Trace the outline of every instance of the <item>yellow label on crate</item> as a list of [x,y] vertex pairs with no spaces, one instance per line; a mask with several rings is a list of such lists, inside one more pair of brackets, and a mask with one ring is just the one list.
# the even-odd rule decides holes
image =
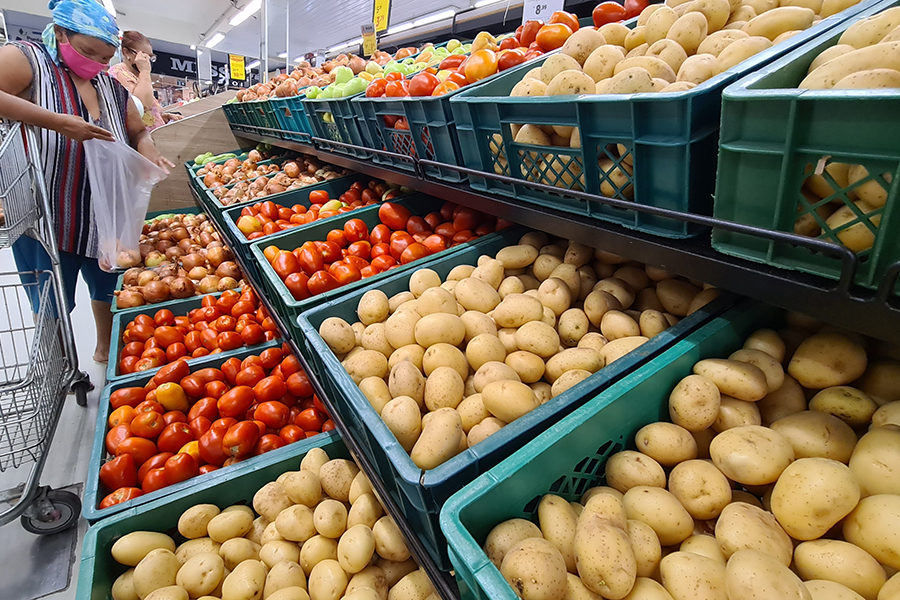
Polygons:
[[388,27],[389,17],[390,12],[391,0],[374,0],[373,17],[373,22],[375,29],[375,33],[379,32],[386,31]]
[[229,54],[230,78],[233,80],[237,80],[242,81],[246,79],[245,66],[245,61],[244,56]]

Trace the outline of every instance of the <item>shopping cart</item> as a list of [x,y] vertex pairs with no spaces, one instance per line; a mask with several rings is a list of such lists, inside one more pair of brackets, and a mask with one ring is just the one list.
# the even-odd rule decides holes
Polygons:
[[[56,238],[49,217],[51,210],[38,154],[25,149],[38,147],[36,135],[30,127],[8,122],[0,130],[0,204],[3,210],[0,228],[0,249],[9,247],[23,235],[30,235],[44,245],[53,265],[52,271],[21,273],[0,273],[0,374],[0,475],[10,470],[31,467],[24,483],[0,493],[0,502],[11,506],[0,514],[0,526],[20,517],[23,528],[35,534],[54,534],[76,524],[81,511],[81,502],[76,494],[43,486],[38,483],[66,396],[71,390],[80,406],[84,406],[91,384],[87,375],[79,370],[73,334],[64,288]],[[33,314],[28,295],[36,291],[40,301],[37,315]]]

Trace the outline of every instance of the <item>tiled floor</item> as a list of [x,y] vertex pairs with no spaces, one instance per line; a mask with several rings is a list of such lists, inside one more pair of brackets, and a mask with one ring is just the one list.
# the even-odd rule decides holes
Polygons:
[[[95,429],[99,395],[105,382],[105,365],[99,365],[91,360],[95,344],[95,333],[87,289],[83,281],[79,281],[72,319],[81,366],[90,376],[96,388],[88,395],[88,405],[84,408],[77,406],[72,395],[67,398],[40,482],[56,488],[85,482],[89,457]],[[4,553],[16,555],[15,570],[6,562],[0,572],[0,596],[5,600],[32,600],[33,596],[27,594],[21,598],[6,596],[10,583],[21,578],[21,570],[29,568],[28,575],[33,578],[50,577],[59,578],[61,573],[47,573],[49,569],[58,568],[49,565],[42,553],[48,545],[38,537],[24,531],[17,521],[0,528],[0,544]],[[75,598],[75,594],[82,539],[87,526],[83,519],[79,525],[73,556],[74,562],[68,587],[64,591],[41,597],[47,600],[69,600]],[[7,489],[23,481],[28,472],[12,470],[0,474],[0,489]],[[0,252],[0,272],[15,271],[15,266],[10,249]]]

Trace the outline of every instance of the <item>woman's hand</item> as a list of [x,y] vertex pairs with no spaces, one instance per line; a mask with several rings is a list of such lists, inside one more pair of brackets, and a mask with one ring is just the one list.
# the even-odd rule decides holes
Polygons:
[[149,55],[143,52],[138,51],[135,56],[135,65],[138,69],[140,73],[149,73],[152,67]]
[[99,139],[105,141],[115,141],[112,133],[107,130],[87,122],[82,118],[75,115],[60,114],[56,113],[54,117],[54,125],[52,129],[62,134],[71,139],[82,142],[92,139]]
[[164,157],[158,150],[149,135],[141,136],[136,149],[139,153],[169,174],[169,169],[176,167],[173,163]]

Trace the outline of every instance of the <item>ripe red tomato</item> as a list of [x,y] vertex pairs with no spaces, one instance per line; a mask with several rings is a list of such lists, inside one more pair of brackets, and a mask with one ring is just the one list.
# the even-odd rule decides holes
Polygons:
[[324,268],[324,261],[322,255],[316,247],[303,246],[300,251],[298,261],[300,267],[307,275],[311,277],[317,272]]
[[352,264],[342,263],[335,263],[334,269],[331,273],[341,286],[358,281],[362,278],[361,271],[359,268]]
[[298,272],[300,268],[297,258],[291,252],[281,251],[276,256],[272,263],[273,268],[280,278],[284,279],[288,274]]
[[515,49],[519,47],[519,40],[515,37],[510,37],[502,40],[499,45],[499,51]]
[[312,275],[308,283],[309,292],[313,295],[318,295],[335,289],[341,286],[340,284],[334,276],[327,272],[319,270]]
[[279,435],[273,434],[265,434],[259,438],[254,448],[253,453],[255,455],[259,455],[285,446],[286,444],[284,440]]
[[327,419],[327,416],[318,409],[314,407],[310,407],[300,412],[294,421],[294,425],[301,427],[304,431],[311,432],[320,432],[323,424]]
[[199,467],[193,457],[187,453],[178,453],[168,459],[165,464],[165,478],[168,485],[173,485],[199,475]]
[[253,421],[241,421],[228,429],[223,438],[222,443],[225,454],[229,456],[238,458],[246,456],[250,454],[260,436],[260,430],[258,425]]
[[149,470],[142,481],[142,488],[145,494],[149,494],[165,487],[168,485],[165,475],[165,469],[161,467]]
[[150,440],[138,437],[130,437],[120,442],[115,450],[115,455],[130,454],[133,458],[136,465],[141,465],[147,460],[157,453],[157,446]]
[[393,72],[385,75],[385,79],[389,82],[394,81],[402,81],[404,78],[404,74],[397,72]]
[[313,395],[313,389],[309,377],[305,372],[301,370],[290,375],[287,379],[286,383],[288,391],[294,396],[300,398],[304,398]]
[[219,334],[216,341],[218,348],[224,351],[233,350],[239,348],[244,345],[241,335],[233,331],[226,331]]
[[629,19],[639,16],[642,11],[649,5],[649,0],[625,0],[624,5],[626,12],[626,18]]
[[371,244],[388,243],[390,239],[391,231],[387,225],[380,223],[373,228],[369,236],[368,240]]
[[367,240],[369,236],[368,227],[365,222],[360,219],[349,219],[344,225],[343,229],[345,237],[350,244],[363,240]]
[[281,428],[278,434],[287,445],[306,438],[305,433],[301,427],[293,424],[288,424]]
[[137,474],[137,470],[133,457],[129,454],[124,454],[114,458],[102,465],[99,471],[99,479],[105,485],[107,489],[113,491],[125,487],[132,487],[136,486],[138,481]]
[[365,94],[366,97],[380,97],[384,96],[386,86],[388,82],[384,79],[375,79],[369,83],[366,89]]
[[101,510],[130,500],[142,496],[144,492],[140,488],[134,487],[124,487],[117,490],[107,496],[100,502],[99,507]]
[[441,82],[436,75],[426,72],[420,72],[411,79],[409,85],[409,94],[412,96],[430,96],[434,90]]
[[175,343],[166,348],[166,359],[169,363],[176,361],[180,358],[186,357],[188,353],[186,347],[184,343]]
[[188,425],[193,435],[193,440],[199,440],[211,427],[211,420],[204,416],[200,416],[190,421],[189,425]]
[[389,81],[386,85],[385,92],[385,96],[390,97],[404,97],[409,96],[409,82],[405,80],[398,81]]
[[211,397],[218,399],[228,391],[228,386],[225,382],[219,381],[213,381],[208,383],[205,388],[205,395]]
[[523,50],[516,48],[517,49],[512,49],[502,53],[498,60],[498,69],[500,72],[522,63],[526,61],[526,55]]
[[199,446],[198,450],[201,458],[208,463],[218,466],[222,465],[228,457],[225,453],[223,446],[222,441],[227,429],[216,428],[214,424],[207,432],[203,434],[199,440]]
[[391,237],[391,254],[396,260],[400,260],[402,254],[410,244],[415,243],[414,237],[404,231],[402,232],[395,232]]
[[496,73],[498,69],[498,59],[496,53],[488,49],[483,49],[472,53],[466,62],[465,67],[465,75],[469,83],[473,83]]
[[287,424],[290,414],[290,410],[284,403],[277,401],[265,401],[258,405],[254,413],[254,419],[262,421],[268,427],[272,429],[279,429]]
[[331,241],[326,241],[319,244],[318,248],[323,257],[323,261],[327,264],[329,264],[339,260],[342,258],[342,246],[340,246],[336,243]]
[[350,244],[347,249],[347,256],[355,256],[367,261],[371,258],[371,244],[366,240],[361,240]]
[[579,29],[578,17],[571,13],[564,11],[554,11],[552,14],[548,22],[550,24],[566,24],[573,33]]
[[147,412],[137,415],[130,423],[132,434],[141,438],[154,439],[161,433],[166,426],[162,414],[155,412]]
[[447,240],[445,237],[438,234],[432,234],[426,238],[422,243],[431,253],[436,253],[445,250],[447,247]]
[[259,365],[249,365],[239,371],[236,377],[235,383],[239,386],[244,386],[253,387],[266,376],[265,370]]
[[163,419],[167,427],[168,426],[174,423],[187,423],[187,418],[184,412],[177,410],[173,410],[167,412],[163,414]]
[[163,452],[168,452],[177,453],[183,445],[195,439],[194,433],[189,425],[185,423],[172,423],[164,428],[160,434],[157,443],[158,449]]
[[528,20],[522,27],[522,31],[518,36],[521,46],[528,47],[531,43],[535,41],[537,33],[543,25],[543,22],[539,20]]
[[[264,341],[264,331],[260,325],[253,323],[245,326],[240,333],[243,343],[249,346],[259,344]],[[289,280],[293,281],[295,277],[298,281],[302,281],[304,291],[305,289],[305,283],[309,278],[304,274],[297,273],[288,276],[285,282],[289,289],[294,295],[294,291],[288,281]],[[295,293],[295,298],[297,297]]]
[[606,1],[597,5],[592,12],[593,25],[598,28],[607,23],[620,22],[628,18],[628,14],[626,8],[617,2],[611,1]]
[[204,475],[208,473],[219,469],[221,467],[210,464],[203,464],[199,469],[199,474]]
[[[375,274],[382,272],[399,263],[394,257],[389,254],[385,254],[374,258],[370,266],[375,270]],[[371,274],[367,275],[361,270],[363,277],[371,276]]]
[[158,468],[163,468],[165,463],[174,453],[168,452],[163,452],[165,453],[160,453],[153,456],[141,465],[138,471],[138,482],[141,484],[149,471]]
[[235,357],[232,357],[225,361],[220,368],[224,375],[226,380],[229,384],[234,385],[237,373],[240,371],[241,360]]
[[285,352],[284,347],[269,348],[259,354],[260,364],[264,369],[273,369],[278,366],[284,357]]
[[541,50],[545,52],[561,47],[572,34],[572,30],[566,25],[561,23],[543,25],[538,33],[536,41]]
[[411,244],[402,252],[400,260],[401,264],[406,264],[430,255],[431,251],[421,243],[416,242]]
[[270,376],[263,379],[254,386],[253,390],[257,401],[262,403],[274,401],[280,399],[288,391],[285,382],[281,377],[274,376]]
[[217,403],[217,407],[220,414],[225,417],[232,417],[236,418],[245,415],[247,410],[252,405],[255,399],[254,389],[244,385],[238,385],[230,390],[220,397]]
[[407,231],[410,235],[414,235],[426,232],[431,232],[431,228],[425,219],[419,216],[411,216],[407,223]]
[[184,334],[179,330],[174,327],[168,326],[160,326],[162,327],[157,327],[154,333],[154,337],[162,348],[168,348],[169,345],[184,341]]
[[220,369],[212,367],[206,367],[208,368],[199,369],[193,373],[207,383],[214,381],[225,381],[225,375]]
[[405,231],[407,222],[411,215],[410,211],[404,206],[396,203],[386,202],[381,205],[378,212],[379,220],[393,231]]
[[129,387],[127,388],[121,388],[113,392],[110,396],[110,405],[115,409],[126,405],[135,407],[146,399],[147,391],[144,387]]
[[438,70],[454,70],[458,68],[461,63],[465,60],[465,56],[461,55],[451,55],[444,59],[443,59],[438,68]]

